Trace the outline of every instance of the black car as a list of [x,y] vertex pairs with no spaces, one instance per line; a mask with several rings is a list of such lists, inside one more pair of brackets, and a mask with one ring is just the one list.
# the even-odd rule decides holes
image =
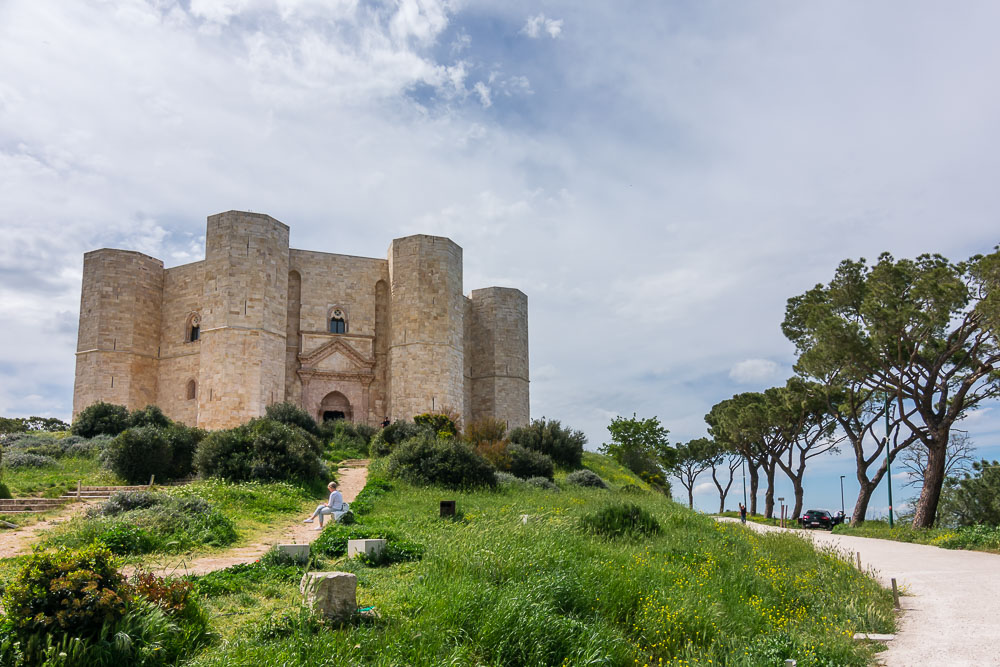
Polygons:
[[845,517],[840,511],[835,517],[829,512],[824,510],[807,510],[799,519],[800,526],[803,528],[824,528],[830,530],[835,526],[843,522]]

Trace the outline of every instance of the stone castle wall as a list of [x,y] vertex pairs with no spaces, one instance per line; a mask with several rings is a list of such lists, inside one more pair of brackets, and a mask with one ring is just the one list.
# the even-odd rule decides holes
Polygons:
[[470,309],[473,320],[470,328],[468,350],[471,361],[469,371],[472,419],[491,416],[506,422],[510,428],[527,424],[529,420],[529,377],[527,311],[527,297],[518,289],[491,287],[472,291],[470,302]]
[[[463,297],[462,249],[447,238],[419,235],[393,240],[386,260],[290,249],[288,227],[267,215],[233,211],[208,217],[205,260],[164,270],[161,261],[135,252],[105,249],[85,254],[73,415],[97,400],[123,404],[133,410],[155,402],[174,420],[211,429],[228,427],[263,414],[267,405],[288,399],[316,416],[341,413],[354,421],[377,425],[384,419],[408,419],[427,411],[448,411],[465,420],[494,415],[515,426],[528,422],[527,298],[518,290],[487,288]],[[329,333],[329,319],[336,308],[347,322],[345,333]],[[192,322],[199,325],[198,340],[190,340]]]
[[76,357],[76,374],[74,390],[74,415],[89,404],[99,400],[125,405],[132,410],[156,402],[159,333],[163,275],[162,261],[133,251],[102,249],[84,255],[84,277],[81,295],[81,320]]
[[388,351],[391,373],[389,401],[392,419],[411,419],[414,415],[434,411],[453,411],[461,421],[465,415],[464,367],[464,321],[465,303],[462,291],[462,249],[447,238],[422,235],[393,240],[389,253],[390,291],[390,339]]

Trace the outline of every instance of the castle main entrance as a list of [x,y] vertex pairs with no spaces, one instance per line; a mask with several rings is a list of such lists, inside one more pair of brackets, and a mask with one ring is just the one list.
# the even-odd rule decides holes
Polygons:
[[339,419],[352,420],[352,411],[350,402],[345,395],[338,391],[333,391],[325,396],[320,405],[318,416],[321,422]]

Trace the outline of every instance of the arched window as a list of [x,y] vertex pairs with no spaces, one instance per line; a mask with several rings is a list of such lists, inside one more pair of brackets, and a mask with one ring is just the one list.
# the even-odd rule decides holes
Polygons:
[[335,307],[330,310],[329,319],[329,332],[341,334],[346,333],[347,329],[347,319],[346,314],[342,308]]
[[193,313],[189,316],[186,331],[186,342],[194,342],[199,340],[200,336],[200,315],[197,313]]
[[188,381],[187,386],[186,396],[188,400],[192,400],[196,398],[197,388],[196,380],[192,379]]

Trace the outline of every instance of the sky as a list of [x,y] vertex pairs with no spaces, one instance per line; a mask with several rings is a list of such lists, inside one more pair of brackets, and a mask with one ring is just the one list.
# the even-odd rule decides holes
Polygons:
[[[716,401],[783,383],[791,373],[795,350],[779,331],[786,300],[831,277],[840,259],[939,252],[956,261],[992,249],[1000,240],[996,217],[1000,202],[1000,41],[995,39],[1000,3],[679,1],[609,3],[433,0],[0,0],[0,414],[70,416],[83,252],[104,246],[140,250],[175,266],[203,258],[206,216],[231,209],[265,212],[291,226],[292,247],[383,258],[390,239],[415,233],[449,236],[465,249],[465,291],[491,285],[519,287],[529,298],[532,416],[555,418],[586,433],[592,450],[607,440],[606,426],[615,415],[657,416],[677,443],[705,435],[704,415]],[[857,490],[851,460],[843,455],[814,460],[807,475],[807,506],[840,509],[839,475],[846,474],[847,505]],[[991,404],[962,423],[983,456],[1000,458],[1000,420]],[[696,504],[705,510],[718,504],[714,488],[700,488]]]

